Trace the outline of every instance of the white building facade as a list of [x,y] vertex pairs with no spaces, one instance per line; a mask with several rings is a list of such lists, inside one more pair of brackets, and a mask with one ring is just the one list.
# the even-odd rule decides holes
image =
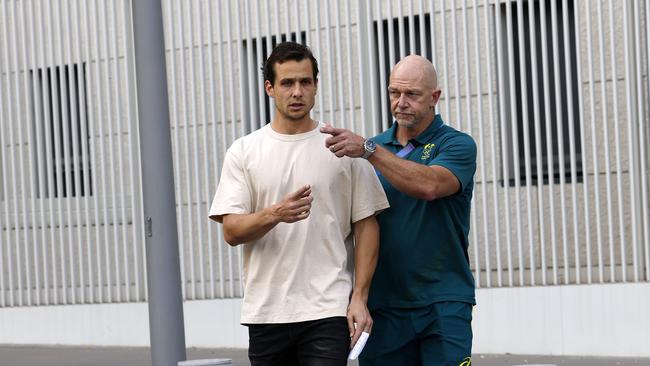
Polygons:
[[[302,0],[163,0],[179,240],[188,347],[247,347],[247,330],[238,324],[241,295],[241,249],[226,246],[219,227],[206,217],[226,149],[237,138],[268,123],[274,106],[264,93],[260,67],[275,43],[289,39],[310,45],[320,63],[319,88],[312,117],[371,136],[392,124],[386,91],[389,69],[402,57],[415,52],[431,59],[438,69],[442,97],[437,109],[447,123],[472,135],[479,146],[470,236],[470,259],[478,290],[474,319],[476,352],[650,357],[650,148],[650,79],[650,1],[579,0],[402,0],[398,1]],[[0,344],[148,345],[147,301],[141,178],[136,104],[131,2],[124,0],[0,0],[0,7],[0,239]]]

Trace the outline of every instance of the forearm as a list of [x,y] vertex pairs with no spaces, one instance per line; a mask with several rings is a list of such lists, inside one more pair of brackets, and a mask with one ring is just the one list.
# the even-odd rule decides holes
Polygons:
[[361,300],[366,304],[371,281],[376,267],[379,247],[379,227],[375,217],[372,216],[359,221],[354,224],[355,246],[355,273],[354,286],[352,296]]
[[232,214],[224,216],[223,220],[224,232],[224,237],[227,243],[233,246],[242,244],[256,240],[262,237],[278,224],[279,220],[273,215],[269,209],[250,214]]
[[369,157],[369,161],[395,188],[404,193],[415,198],[428,200],[432,200],[440,196],[439,189],[442,179],[431,167],[400,158],[383,147],[378,147],[374,154]]

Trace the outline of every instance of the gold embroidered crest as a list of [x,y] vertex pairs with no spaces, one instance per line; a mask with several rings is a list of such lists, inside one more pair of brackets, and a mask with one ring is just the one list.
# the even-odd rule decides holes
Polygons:
[[432,151],[436,144],[430,143],[424,146],[423,152],[421,158],[422,161],[429,159]]

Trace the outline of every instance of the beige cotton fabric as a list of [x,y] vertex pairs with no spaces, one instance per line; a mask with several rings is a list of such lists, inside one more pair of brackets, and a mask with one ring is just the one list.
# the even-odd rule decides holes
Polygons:
[[259,240],[244,244],[244,294],[241,323],[282,323],[312,320],[335,316],[345,316],[352,287],[353,253],[353,238],[352,223],[375,214],[388,207],[387,198],[371,165],[363,159],[338,158],[325,147],[325,139],[329,136],[319,132],[321,125],[309,132],[295,135],[277,134],[269,125],[235,141],[227,152],[220,181],[209,213],[210,217],[221,221],[223,214],[245,214],[257,212],[278,202],[304,185],[311,185],[313,199],[311,214],[307,219],[294,223],[280,223]]

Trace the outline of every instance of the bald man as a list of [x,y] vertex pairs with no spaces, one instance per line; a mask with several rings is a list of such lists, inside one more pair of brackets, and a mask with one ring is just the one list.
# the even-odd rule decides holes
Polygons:
[[370,290],[368,304],[374,323],[371,335],[361,357],[360,365],[440,365],[469,366],[471,362],[472,331],[471,326],[472,308],[475,303],[474,280],[469,267],[468,246],[473,179],[476,168],[476,146],[472,137],[445,124],[435,108],[441,94],[433,64],[424,57],[411,55],[397,63],[391,73],[388,89],[394,123],[387,131],[371,139],[366,139],[347,130],[326,126],[320,131],[332,135],[326,141],[326,147],[338,157],[365,158],[374,166],[389,200],[390,207],[377,216],[380,227],[379,259]]

